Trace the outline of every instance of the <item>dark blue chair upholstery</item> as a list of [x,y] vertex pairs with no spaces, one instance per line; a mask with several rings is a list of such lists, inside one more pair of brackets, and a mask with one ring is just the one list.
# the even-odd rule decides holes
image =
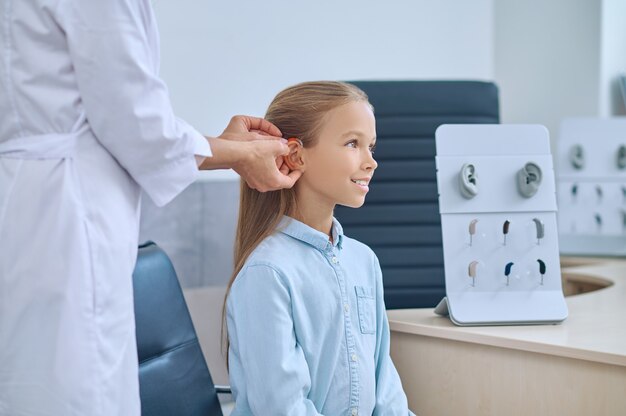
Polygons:
[[141,406],[142,416],[223,416],[213,381],[205,361],[173,266],[166,254],[155,244],[150,242],[140,246],[137,262],[133,275],[137,344],[138,348]]
[[434,307],[445,294],[442,240],[435,166],[435,130],[443,124],[499,123],[498,89],[493,83],[470,81],[358,81],[353,83],[366,92],[375,109],[378,139],[375,157],[379,164],[364,206],[358,210],[337,206],[335,214],[344,227],[345,233],[369,245],[379,257],[383,274],[386,305],[388,309]]

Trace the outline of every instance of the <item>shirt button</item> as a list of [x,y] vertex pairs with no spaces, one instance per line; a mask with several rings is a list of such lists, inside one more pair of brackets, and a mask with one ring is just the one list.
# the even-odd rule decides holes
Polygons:
[[344,304],[344,308],[345,312],[349,312],[349,306],[346,302],[346,304]]
[[357,408],[353,408],[351,412],[351,415],[353,416],[357,416],[358,414],[358,410]]
[[338,263],[338,260],[336,256],[334,256],[331,258],[331,262],[335,264]]
[[352,355],[351,357],[352,361],[356,362],[357,360],[357,356],[356,354],[352,354]]

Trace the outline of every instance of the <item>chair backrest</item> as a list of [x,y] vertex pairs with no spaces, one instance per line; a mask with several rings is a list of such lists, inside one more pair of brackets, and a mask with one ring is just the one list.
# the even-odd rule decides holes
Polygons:
[[211,376],[203,356],[181,288],[172,264],[166,254],[155,244],[150,242],[140,246],[137,262],[133,275],[137,343],[139,360],[139,376],[142,416],[149,416],[201,416],[223,416]]
[[472,81],[358,81],[353,83],[366,92],[375,110],[378,137],[375,157],[379,164],[364,206],[357,210],[339,206],[334,213],[344,227],[345,233],[369,245],[379,258],[383,272],[386,305],[388,309],[427,307],[434,307],[445,294],[445,288],[441,226],[438,203],[435,160],[435,130],[443,124],[499,123],[498,89],[493,83]]

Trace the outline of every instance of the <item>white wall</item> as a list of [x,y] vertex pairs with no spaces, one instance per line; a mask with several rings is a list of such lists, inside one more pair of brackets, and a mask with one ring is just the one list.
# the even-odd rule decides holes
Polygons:
[[602,0],[601,50],[600,59],[600,77],[599,81],[600,95],[600,101],[599,116],[606,117],[626,114],[624,99],[620,90],[618,81],[619,75],[626,75],[626,0]]
[[495,27],[494,69],[495,79],[500,88],[501,118],[504,123],[538,123],[547,126],[554,142],[561,119],[566,116],[585,116],[597,114],[599,98],[598,88],[600,49],[600,11],[596,1],[582,0],[496,0],[494,9]]
[[498,0],[494,2],[494,79],[500,88],[501,118],[504,123],[539,123],[548,126],[554,146],[558,138],[560,124],[563,119],[573,117],[604,117],[626,114],[617,82],[618,74],[626,72],[626,2],[619,0]]
[[286,86],[305,80],[330,79],[348,80],[365,79],[433,78],[442,79],[493,79],[493,31],[492,0],[402,0],[387,2],[368,0],[330,1],[244,0],[225,2],[212,2],[193,0],[156,0],[154,4],[162,39],[162,75],[170,86],[172,99],[176,112],[206,134],[218,135],[232,115],[243,113],[262,116],[273,96]]

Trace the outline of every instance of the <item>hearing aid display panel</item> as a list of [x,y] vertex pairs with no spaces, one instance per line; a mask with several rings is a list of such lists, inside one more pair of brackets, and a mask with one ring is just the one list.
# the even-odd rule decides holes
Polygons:
[[565,254],[578,255],[626,255],[626,118],[599,119],[583,118],[565,120],[561,125],[557,160],[558,178],[557,195],[559,207],[558,221],[561,238],[560,243],[561,252]]
[[[558,323],[567,317],[567,309],[562,291],[558,244],[556,192],[554,173],[547,130],[541,126],[517,125],[443,125],[436,132],[437,155],[436,160],[445,267],[446,296],[435,312],[448,314],[456,325],[482,325]],[[473,190],[470,194],[465,187],[466,185]]]

